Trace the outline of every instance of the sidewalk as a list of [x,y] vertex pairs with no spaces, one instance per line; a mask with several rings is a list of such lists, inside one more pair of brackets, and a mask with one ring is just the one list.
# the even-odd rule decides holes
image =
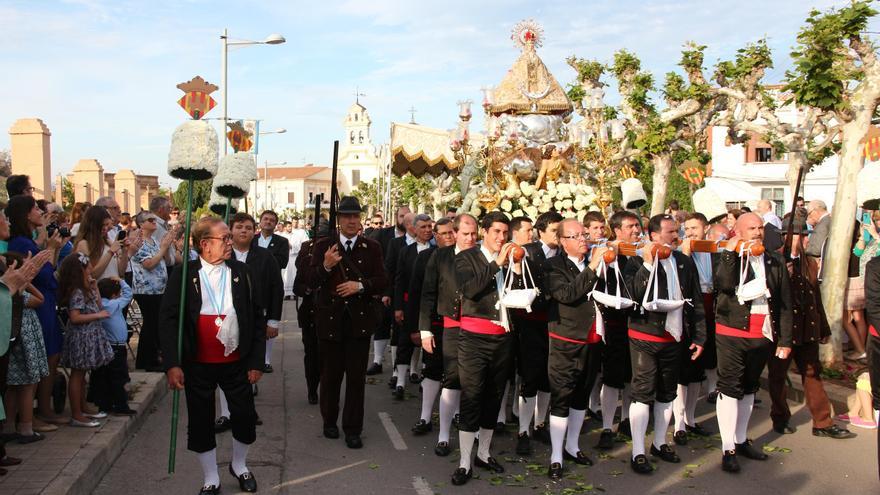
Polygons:
[[55,432],[45,434],[46,439],[25,446],[12,441],[6,445],[8,455],[24,459],[21,465],[9,467],[7,475],[0,477],[0,493],[11,495],[40,494],[56,495],[71,494],[90,494],[132,437],[137,433],[155,403],[164,396],[167,390],[164,374],[159,373],[131,372],[131,385],[134,392],[129,406],[139,412],[135,417],[109,417],[101,421],[103,426],[96,428],[81,428],[62,426]]

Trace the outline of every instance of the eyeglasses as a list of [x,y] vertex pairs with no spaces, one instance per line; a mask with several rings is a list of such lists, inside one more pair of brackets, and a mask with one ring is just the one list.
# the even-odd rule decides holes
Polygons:
[[233,238],[234,237],[230,234],[220,237],[222,236],[207,236],[203,238],[208,239],[215,239],[220,240],[224,242],[231,242]]
[[577,234],[569,236],[562,236],[563,239],[588,240],[589,236],[587,233],[580,233],[582,234]]

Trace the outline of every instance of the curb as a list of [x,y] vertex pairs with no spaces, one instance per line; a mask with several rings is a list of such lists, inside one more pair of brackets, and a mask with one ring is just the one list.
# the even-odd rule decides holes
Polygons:
[[[846,413],[849,409],[846,399],[856,391],[854,389],[846,387],[824,380],[823,385],[832,407],[832,418],[838,414]],[[788,387],[787,400],[803,405],[805,401],[805,396],[801,379],[801,375],[791,371],[788,372]],[[763,390],[768,391],[768,370],[765,366],[760,379],[760,383]]]
[[113,418],[119,420],[106,422],[49,484],[42,493],[49,495],[90,495],[130,440],[138,431],[145,421],[153,405],[167,393],[164,374],[159,373],[131,372],[131,383],[140,385],[129,404],[131,408],[137,410],[138,414],[129,418]]

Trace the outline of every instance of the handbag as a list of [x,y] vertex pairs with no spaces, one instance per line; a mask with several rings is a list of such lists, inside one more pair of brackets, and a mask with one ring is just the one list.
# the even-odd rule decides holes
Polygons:
[[[524,289],[513,289],[513,270],[509,268],[505,277],[503,292],[500,304],[505,308],[524,309],[531,314],[531,305],[540,293],[540,291],[535,284],[528,264],[527,257],[522,258],[522,265],[524,284]],[[513,262],[513,256],[511,252],[508,266],[512,268]],[[529,281],[532,287],[527,286]]]

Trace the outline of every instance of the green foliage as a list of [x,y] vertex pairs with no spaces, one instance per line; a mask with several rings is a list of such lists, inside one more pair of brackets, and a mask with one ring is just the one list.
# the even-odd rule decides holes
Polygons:
[[567,87],[567,95],[570,100],[575,103],[580,102],[587,96],[586,92],[580,84],[576,83],[570,83]]
[[671,143],[675,141],[676,133],[676,127],[672,124],[665,124],[655,115],[648,120],[645,131],[636,136],[634,146],[639,149],[644,151],[649,155],[653,156],[661,153],[668,152]]
[[640,71],[640,60],[632,53],[624,49],[622,49],[614,54],[614,62],[610,69],[618,79],[623,79],[628,74],[633,74]]
[[645,72],[640,72],[634,76],[632,81],[633,85],[632,91],[627,99],[629,105],[638,110],[646,112],[654,112],[655,109],[649,98],[649,93],[654,90],[654,82],[652,74]]
[[688,71],[696,70],[701,71],[703,68],[704,52],[707,47],[704,45],[699,45],[692,41],[686,43],[682,52],[682,57],[679,63],[681,67]]
[[384,191],[380,190],[380,186],[378,178],[377,178],[370,182],[361,181],[352,192],[352,195],[358,199],[361,205],[370,206],[377,208],[382,204],[382,200],[384,196]]
[[59,199],[62,205],[62,207],[68,210],[72,209],[75,202],[75,195],[73,185],[68,179],[62,177],[62,198]]
[[[210,199],[210,195],[212,186],[212,179],[206,180],[194,181],[193,194],[193,201],[192,206],[194,211],[206,206]],[[181,209],[185,209],[187,204],[188,181],[182,181],[178,186],[177,190],[173,194],[173,201],[174,205]]]
[[716,66],[716,75],[719,75],[726,79],[737,81],[750,74],[757,69],[761,70],[773,67],[772,54],[764,38],[754,43],[750,43],[737,51],[737,55],[734,62],[728,61],[719,62]]
[[409,174],[400,178],[392,177],[392,196],[396,205],[410,205],[416,209],[421,205],[426,205],[430,204],[430,194],[433,189],[433,185],[427,176],[417,178]]
[[668,72],[666,75],[666,79],[662,91],[665,98],[670,101],[677,102],[685,100],[688,96],[688,90],[684,78],[675,72]]
[[603,111],[605,121],[609,121],[618,118],[618,112],[616,108],[612,106],[606,106]]
[[844,97],[849,82],[860,78],[860,69],[849,62],[846,42],[852,39],[860,39],[860,33],[866,29],[870,18],[877,15],[877,11],[870,7],[871,0],[858,0],[838,10],[833,9],[824,14],[816,10],[812,11],[806,21],[807,25],[800,32],[797,38],[798,44],[791,53],[794,64],[794,68],[786,72],[787,89],[791,91],[795,102],[800,105],[813,106],[822,110],[840,110],[846,108],[847,103]]

